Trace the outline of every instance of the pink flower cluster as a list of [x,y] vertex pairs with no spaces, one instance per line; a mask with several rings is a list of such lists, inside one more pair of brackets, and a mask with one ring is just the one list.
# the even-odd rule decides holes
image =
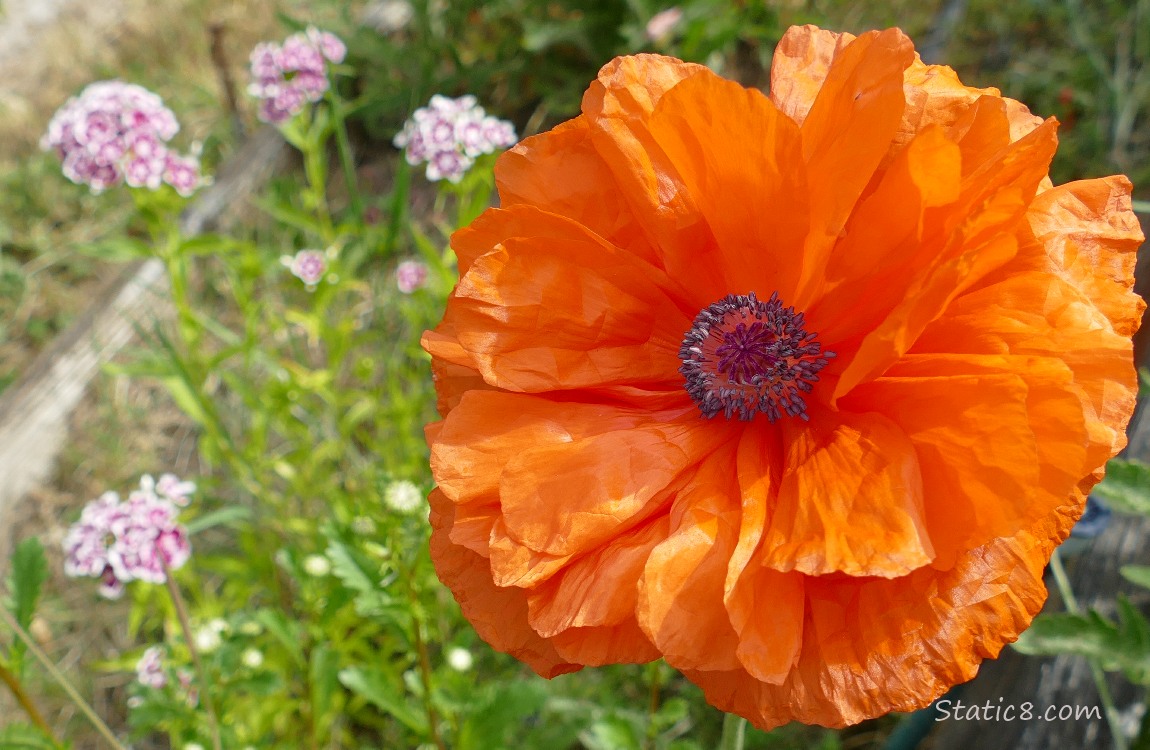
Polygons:
[[178,121],[159,96],[137,85],[113,80],[90,84],[76,97],[71,98],[54,115],[40,143],[43,150],[55,150],[62,162],[64,176],[78,184],[86,184],[96,193],[124,182],[131,187],[157,189],[165,182],[185,196],[191,195],[201,183],[198,160],[192,156],[182,156],[170,150],[166,144],[179,130]]
[[161,689],[167,685],[168,679],[163,662],[164,649],[158,645],[146,649],[137,663],[136,668],[138,682],[143,686],[155,689]]
[[257,45],[250,54],[251,83],[248,90],[254,96],[260,99],[259,119],[275,126],[286,122],[300,112],[307,103],[319,101],[328,89],[327,62],[339,64],[346,56],[346,47],[340,39],[331,33],[309,27],[306,31],[289,36],[282,44],[264,42]]
[[478,156],[511,146],[518,141],[514,127],[510,122],[487,115],[474,96],[467,95],[454,99],[435,94],[427,106],[417,110],[393,140],[395,147],[404,149],[407,162],[413,166],[426,163],[426,177],[432,181],[446,179],[454,184],[459,182]]
[[140,488],[122,502],[116,492],[108,492],[84,506],[79,521],[71,526],[64,539],[65,574],[72,577],[95,577],[101,580],[100,593],[108,598],[119,598],[126,583],[136,580],[152,583],[165,583],[167,569],[179,569],[191,558],[187,530],[178,523],[178,508],[188,504],[188,495],[196,488],[192,482],[182,482],[173,475],[164,474],[157,483],[148,474],[141,478]]
[[309,291],[313,290],[323,278],[327,270],[327,256],[323,251],[306,249],[298,251],[294,256],[281,256],[281,263],[287,267],[291,273],[303,282]]
[[425,285],[429,273],[427,265],[419,261],[411,260],[405,260],[400,263],[396,270],[395,277],[398,290],[404,294],[411,294]]

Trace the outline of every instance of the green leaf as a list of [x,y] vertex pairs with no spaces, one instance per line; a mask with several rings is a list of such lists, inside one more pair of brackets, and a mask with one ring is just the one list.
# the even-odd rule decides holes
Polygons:
[[253,513],[249,507],[232,505],[207,513],[192,520],[185,524],[188,534],[192,535],[217,526],[227,526],[232,527],[237,526],[239,522],[251,519]]
[[58,746],[38,728],[29,724],[12,724],[0,729],[0,750],[57,750]]
[[245,244],[234,238],[208,233],[210,234],[202,234],[182,240],[179,246],[179,252],[183,255],[210,255],[234,252]]
[[479,692],[477,703],[469,707],[468,714],[461,725],[457,742],[459,750],[491,750],[495,748],[512,747],[515,739],[526,739],[523,735],[525,719],[542,711],[547,699],[547,690],[539,680],[518,681],[500,683]]
[[[9,589],[11,593],[11,612],[24,631],[29,628],[44,583],[49,575],[42,545],[37,538],[31,537],[21,541],[14,551],[11,558],[11,572],[9,578]],[[26,649],[22,640],[17,639],[13,645],[11,655],[13,669],[19,678],[23,676],[23,661]]]
[[1105,671],[1122,671],[1132,682],[1150,686],[1150,624],[1123,596],[1118,599],[1119,622],[1114,623],[1093,610],[1086,614],[1050,614],[1037,617],[1031,627],[1021,635],[1013,647],[1023,653],[1035,655],[1075,654],[1094,660]]
[[394,606],[391,597],[385,593],[385,583],[380,577],[374,566],[341,541],[329,536],[329,545],[325,553],[332,562],[332,571],[347,587],[355,592],[355,607],[358,614],[363,617],[385,617],[389,622],[394,621],[404,612],[403,608]]
[[1145,588],[1150,588],[1150,566],[1127,565],[1122,567],[1120,571],[1122,576],[1132,583]]
[[1150,516],[1150,465],[1137,460],[1113,459],[1106,464],[1106,474],[1104,480],[1094,487],[1093,494],[1097,495],[1115,510],[1120,512]]
[[311,653],[310,675],[311,697],[314,720],[314,737],[318,739],[324,737],[333,719],[333,698],[339,686],[339,654],[324,644],[319,644]]
[[42,545],[36,537],[30,537],[20,542],[13,553],[11,561],[10,588],[13,600],[13,614],[24,629],[29,627],[42,587],[48,576],[47,564]]
[[301,646],[301,627],[298,623],[285,617],[281,612],[269,609],[260,609],[253,618],[264,627],[288,652],[301,667],[304,663],[304,656]]
[[150,245],[142,240],[126,236],[117,236],[100,240],[93,243],[85,243],[77,245],[76,250],[79,254],[111,262],[122,262],[151,257],[154,254]]
[[1138,369],[1138,380],[1139,386],[1137,395],[1140,399],[1150,395],[1150,369],[1143,367]]
[[616,714],[610,714],[598,720],[586,731],[580,734],[579,739],[588,750],[642,750],[642,733],[633,721]]
[[340,671],[338,676],[341,683],[350,690],[397,720],[414,732],[425,737],[429,731],[426,717],[407,699],[401,682],[393,679],[378,666],[349,668]]

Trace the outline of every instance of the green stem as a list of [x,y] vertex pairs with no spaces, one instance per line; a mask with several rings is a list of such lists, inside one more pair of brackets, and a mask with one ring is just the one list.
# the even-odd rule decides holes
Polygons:
[[[1122,729],[1119,715],[1103,672],[1096,659],[1088,658],[1092,676],[1112,735],[1115,750],[1128,750],[1128,743]],[[1059,551],[1055,548],[1050,561],[1050,568],[1067,611],[1073,614],[1079,614],[1081,610],[1076,599],[1068,577],[1061,561]]]
[[356,224],[362,225],[364,219],[362,199],[359,190],[354,165],[354,161],[348,136],[342,102],[334,92],[334,88],[330,88],[328,94],[328,101],[330,105],[335,125],[335,133],[337,149],[347,185],[350,205]]
[[68,696],[73,703],[85,716],[97,731],[114,750],[127,750],[118,741],[108,726],[101,719],[44,652],[39,647],[31,636],[20,625],[6,608],[0,606],[0,617],[22,642]]
[[658,725],[656,721],[661,702],[661,673],[659,661],[654,661],[648,665],[647,669],[649,685],[649,713],[647,726],[645,747],[650,748],[655,746],[655,742],[658,732]]
[[222,750],[218,718],[212,697],[211,685],[206,678],[206,674],[192,633],[185,603],[183,598],[168,566],[161,559],[166,579],[167,588],[176,611],[177,618],[186,644],[192,657],[194,667],[200,687],[200,695],[207,713],[212,736],[213,750]]
[[719,750],[743,750],[745,735],[747,724],[747,720],[739,715],[727,713],[724,718],[722,736],[720,743]]
[[44,718],[21,683],[16,677],[4,664],[0,662],[0,678],[7,686],[15,698],[34,725],[38,727],[56,746],[60,745]]
[[320,224],[322,239],[326,246],[334,241],[334,230],[326,195],[326,165],[323,152],[323,141],[316,134],[317,125],[312,124],[304,140],[302,152],[306,179],[308,184],[308,207],[315,212]]

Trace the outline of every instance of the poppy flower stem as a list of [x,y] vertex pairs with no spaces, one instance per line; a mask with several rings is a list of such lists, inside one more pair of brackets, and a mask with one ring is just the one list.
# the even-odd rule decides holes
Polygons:
[[724,718],[722,737],[719,746],[720,750],[743,750],[747,721],[746,719],[735,714],[727,713]]
[[659,726],[656,720],[661,705],[661,679],[662,675],[659,661],[653,661],[646,668],[650,691],[649,710],[645,748],[654,747],[658,732]]
[[[1121,721],[1105,678],[1103,671],[1095,659],[1088,658],[1092,675],[1111,733],[1115,750],[1128,750],[1129,744],[1121,726]],[[1055,549],[1050,560],[1050,568],[1066,609],[1070,614],[1080,614],[1081,610],[1076,599],[1060,557],[1059,551]]]

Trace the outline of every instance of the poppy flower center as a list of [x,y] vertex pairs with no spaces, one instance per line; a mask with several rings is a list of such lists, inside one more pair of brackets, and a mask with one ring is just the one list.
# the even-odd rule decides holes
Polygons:
[[784,308],[776,292],[764,303],[752,291],[746,295],[728,295],[702,310],[685,336],[679,354],[682,364],[678,371],[686,378],[686,389],[706,419],[721,413],[728,419],[737,414],[740,420],[749,421],[762,412],[772,423],[785,414],[807,420],[807,406],[802,394],[811,391],[820,371],[835,354],[823,351],[815,333],[804,330],[804,313],[796,313],[793,306]]

